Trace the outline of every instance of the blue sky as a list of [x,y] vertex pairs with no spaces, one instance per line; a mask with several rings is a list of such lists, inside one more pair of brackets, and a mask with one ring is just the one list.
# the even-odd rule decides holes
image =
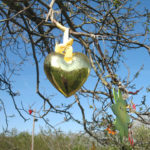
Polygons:
[[[20,75],[13,77],[14,83],[14,88],[15,90],[19,90],[20,94],[20,96],[16,98],[16,103],[17,103],[19,107],[20,105],[21,100],[23,104],[25,109],[28,110],[31,105],[34,104],[32,108],[38,110],[41,106],[43,103],[42,99],[36,94],[36,80],[35,65],[33,61],[34,60],[29,60],[29,62],[25,64],[23,69],[20,73]],[[143,87],[145,88],[150,85],[150,79],[149,81],[150,73],[150,57],[146,49],[142,48],[141,49],[133,50],[129,50],[125,52],[124,57],[126,65],[130,68],[131,78],[144,63],[144,68],[141,73],[139,77],[139,78],[134,81],[136,84],[137,89]],[[6,107],[6,111],[9,117],[10,116],[15,115],[15,117],[9,118],[8,117],[9,129],[15,128],[19,131],[26,131],[31,132],[32,130],[32,117],[26,113],[23,113],[29,120],[25,122],[24,121],[19,115],[15,109],[11,99],[12,98],[8,96],[8,94],[1,91],[0,90],[0,95],[3,100]],[[47,79],[44,73],[43,66],[43,59],[40,65],[40,80],[41,78],[40,87],[41,91],[48,95],[52,95],[50,97],[55,105],[59,105],[62,102],[67,104],[68,103],[73,102],[74,98],[73,96],[69,98],[66,98],[55,89]],[[70,132],[68,131],[74,132],[79,131],[83,129],[81,126],[76,123],[72,122],[60,124],[59,123],[63,121],[64,117],[53,113],[49,113],[47,117],[53,125],[57,127],[66,132]],[[139,96],[134,96],[133,100],[136,104],[139,103],[142,97],[143,93],[147,94],[145,89],[144,89],[137,95]],[[127,70],[123,64],[122,64],[118,73],[119,76],[127,76],[128,74]],[[2,127],[5,126],[4,116],[3,111],[0,111],[0,132],[2,131]],[[79,110],[76,104],[71,110],[72,114],[73,113],[75,112],[75,116],[77,117],[81,117],[80,111]],[[44,121],[40,120],[36,123],[36,127],[35,131],[37,132],[39,131],[39,127],[45,127]],[[90,83],[96,82],[90,76],[85,84],[89,89],[92,84]],[[150,1],[145,0],[142,5],[145,6],[150,6]],[[87,99],[83,98],[82,99],[82,103],[87,106]],[[91,113],[89,109],[84,111],[86,111],[87,117]],[[12,61],[14,59],[15,62],[16,57],[12,57]],[[80,53],[82,49],[83,48],[80,48]],[[150,105],[150,100],[148,104]],[[76,46],[74,43],[74,47]]]
[[[16,80],[14,85],[15,89],[19,89],[20,93],[20,95],[16,100],[16,101],[19,107],[20,106],[20,102],[21,100],[26,110],[28,110],[30,105],[34,104],[32,108],[37,109],[41,106],[42,102],[42,101],[36,93],[36,85],[35,70],[35,66],[28,63],[24,69],[19,76],[16,77]],[[138,49],[140,50],[131,51],[127,51],[125,56],[126,58],[126,64],[130,67],[131,77],[137,72],[142,64],[144,64],[144,68],[141,73],[139,77],[135,81],[137,89],[144,87],[144,88],[150,85],[150,79],[149,81],[150,73],[150,68],[149,61],[150,63],[150,58],[146,50],[144,49]],[[8,118],[9,124],[9,129],[13,128],[17,128],[19,132],[20,131],[27,131],[31,132],[32,128],[32,117],[27,114],[24,113],[26,117],[30,119],[29,121],[24,122],[22,118],[20,118],[18,113],[17,112],[14,108],[14,106],[10,97],[5,93],[0,92],[0,95],[2,95],[8,116],[10,115],[14,115],[16,116],[12,118]],[[54,98],[52,95],[52,101],[54,101],[55,105],[59,104],[63,101],[64,103],[68,103],[72,101],[73,101],[74,97],[66,98],[55,89],[49,82],[46,78],[46,77],[43,70],[43,66],[41,66],[41,73],[42,71],[41,78],[42,78],[41,83],[41,89],[47,93],[51,93],[55,95]],[[49,114],[47,117],[53,125],[55,125],[62,130],[66,132],[70,131],[74,132],[82,130],[82,127],[77,124],[72,122],[68,123],[64,123],[59,125],[56,124],[58,124],[63,121],[63,117],[60,116],[53,113],[54,114]],[[136,97],[135,95],[133,100],[135,104],[139,103],[142,97],[143,93],[145,93],[145,89],[143,89]],[[127,76],[128,74],[127,70],[122,64],[122,67],[120,67],[120,71],[118,73],[119,76]],[[45,126],[44,122],[39,120],[36,124],[36,129],[37,133],[39,131],[39,127],[45,127]],[[2,123],[0,127],[5,126],[3,114],[1,110],[0,114],[1,114],[0,122]],[[80,116],[80,111],[76,111],[78,110],[76,106],[70,111],[75,112],[76,112],[76,117]],[[90,76],[85,84],[85,86],[90,86],[92,81],[91,82]]]

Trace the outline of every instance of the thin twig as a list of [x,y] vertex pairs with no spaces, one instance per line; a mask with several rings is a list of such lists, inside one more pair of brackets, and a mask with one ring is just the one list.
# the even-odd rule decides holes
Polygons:
[[8,130],[8,122],[7,115],[6,111],[5,106],[2,100],[0,98],[0,102],[2,106],[4,113],[5,117],[5,121],[6,125],[5,132],[9,131]]
[[33,117],[33,122],[32,135],[32,139],[31,150],[34,150],[34,136],[35,124],[35,116],[36,110],[32,111],[34,112]]

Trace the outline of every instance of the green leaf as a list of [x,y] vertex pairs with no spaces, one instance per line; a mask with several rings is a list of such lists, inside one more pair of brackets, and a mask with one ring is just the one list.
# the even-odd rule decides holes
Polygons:
[[126,102],[127,101],[123,100],[121,91],[119,88],[118,92],[118,96],[117,93],[114,88],[113,90],[113,94],[115,102],[112,106],[112,108],[111,106],[113,112],[116,116],[115,122],[114,123],[115,127],[119,132],[121,140],[121,142],[124,136],[128,137],[128,126],[130,122],[130,118],[126,110]]

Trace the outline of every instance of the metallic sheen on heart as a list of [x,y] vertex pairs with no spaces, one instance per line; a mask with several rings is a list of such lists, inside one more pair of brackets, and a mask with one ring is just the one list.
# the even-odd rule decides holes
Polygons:
[[91,66],[89,60],[87,56],[81,53],[73,53],[73,57],[71,62],[67,63],[64,59],[64,55],[59,53],[53,53],[55,52],[51,53],[45,58],[44,65],[44,70],[46,75],[49,80],[55,87],[58,90],[65,96],[68,97],[74,94],[78,91],[85,82],[87,79],[90,72]]

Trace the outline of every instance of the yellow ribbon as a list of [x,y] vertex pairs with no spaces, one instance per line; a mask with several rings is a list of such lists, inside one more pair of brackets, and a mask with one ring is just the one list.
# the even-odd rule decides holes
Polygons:
[[64,60],[67,62],[73,61],[72,60],[73,53],[72,55],[73,52],[73,48],[72,46],[73,42],[73,39],[71,38],[68,39],[69,30],[67,27],[66,30],[64,32],[64,39],[63,44],[60,44],[56,43],[55,48],[55,52],[58,53],[65,55],[64,56]]

